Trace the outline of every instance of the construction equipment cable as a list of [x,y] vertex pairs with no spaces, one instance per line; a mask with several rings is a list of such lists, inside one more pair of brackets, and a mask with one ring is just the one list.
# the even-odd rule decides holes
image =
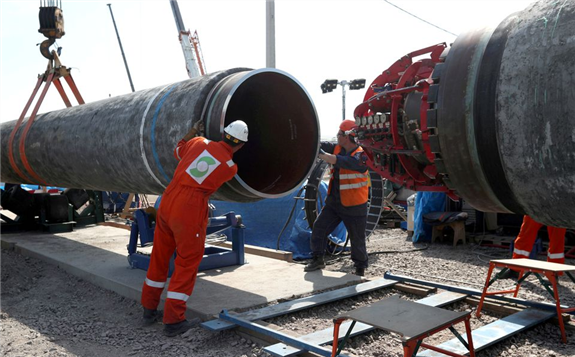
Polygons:
[[436,28],[447,33],[457,37],[457,35],[436,25],[417,16],[407,11],[392,3],[387,0],[385,0],[383,1],[394,7],[406,13],[411,16]]
[[[423,247],[419,247],[411,249],[403,250],[398,250],[380,251],[370,252],[366,253],[369,255],[386,254],[393,254],[406,253],[425,250],[429,248],[429,244],[426,243]],[[335,263],[342,259],[342,258],[352,254],[349,252],[345,253],[339,253],[341,254],[337,258],[326,261],[326,265],[330,265]]]
[[276,250],[280,250],[280,239],[282,234],[289,224],[292,218],[294,212],[297,205],[298,199],[302,199],[300,196],[302,192],[307,186],[307,185],[303,187],[302,187],[294,198],[294,204],[291,210],[287,220],[279,234],[277,239],[276,246]]

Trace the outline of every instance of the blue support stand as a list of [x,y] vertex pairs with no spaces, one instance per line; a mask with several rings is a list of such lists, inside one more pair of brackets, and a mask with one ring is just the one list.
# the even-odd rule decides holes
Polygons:
[[[245,261],[245,254],[244,243],[245,245],[244,232],[245,228],[234,212],[230,212],[222,216],[210,218],[207,229],[207,235],[218,233],[224,233],[232,243],[232,249],[207,245],[205,248],[204,255],[199,267],[199,271],[221,268],[226,266],[243,265]],[[143,210],[136,210],[134,213],[134,221],[131,229],[130,240],[128,246],[128,261],[131,267],[140,269],[147,270],[149,266],[151,255],[136,251],[138,247],[145,247],[153,245],[153,240],[155,227],[155,223],[151,223],[150,216]],[[168,276],[171,276],[174,269],[174,261],[176,254],[175,251],[170,263]]]

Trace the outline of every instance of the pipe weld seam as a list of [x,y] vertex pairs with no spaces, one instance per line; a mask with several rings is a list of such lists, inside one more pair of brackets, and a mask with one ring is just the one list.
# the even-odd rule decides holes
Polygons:
[[156,107],[153,118],[151,128],[151,141],[152,153],[158,169],[167,181],[168,183],[171,181],[170,177],[166,174],[164,169],[160,162],[158,153],[157,152],[155,142],[155,128],[157,121],[160,109],[161,109],[165,101],[169,95],[175,88],[177,84],[173,84],[171,88],[163,95]]
[[161,93],[169,86],[165,86],[159,91],[150,99],[146,108],[143,114],[140,129],[140,142],[141,156],[144,164],[147,170],[150,175],[159,185],[165,189],[166,187],[158,178],[152,171],[146,156],[144,145],[144,131],[145,121],[150,108],[152,104],[158,96]]

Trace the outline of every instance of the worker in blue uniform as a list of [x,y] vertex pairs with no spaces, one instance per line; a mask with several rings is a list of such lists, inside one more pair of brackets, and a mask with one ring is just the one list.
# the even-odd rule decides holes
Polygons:
[[361,147],[355,141],[356,134],[354,130],[355,124],[354,120],[344,120],[340,125],[337,137],[337,144],[322,141],[319,158],[332,165],[330,182],[328,188],[328,195],[323,208],[313,225],[311,240],[311,247],[313,258],[311,262],[305,266],[304,270],[308,272],[324,268],[325,264],[324,257],[327,245],[327,237],[342,221],[347,229],[351,245],[351,258],[354,264],[356,275],[363,276],[368,265],[368,258],[365,233],[367,218],[367,204],[369,192],[369,180],[368,169],[366,165],[367,158]]

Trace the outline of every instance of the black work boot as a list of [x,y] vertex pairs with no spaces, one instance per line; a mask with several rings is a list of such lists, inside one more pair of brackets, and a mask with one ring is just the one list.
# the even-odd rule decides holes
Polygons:
[[155,323],[156,322],[161,321],[162,317],[162,312],[155,309],[154,310],[150,309],[144,308],[143,317],[143,325],[145,326],[149,326]]
[[355,275],[360,276],[364,276],[365,274],[365,268],[357,267],[355,269]]
[[184,333],[194,327],[198,326],[201,321],[199,318],[194,318],[189,321],[188,320],[184,320],[180,322],[172,324],[165,324],[163,334],[168,337],[173,337]]
[[325,268],[324,256],[314,256],[311,262],[305,266],[304,271],[308,272],[317,270]]

